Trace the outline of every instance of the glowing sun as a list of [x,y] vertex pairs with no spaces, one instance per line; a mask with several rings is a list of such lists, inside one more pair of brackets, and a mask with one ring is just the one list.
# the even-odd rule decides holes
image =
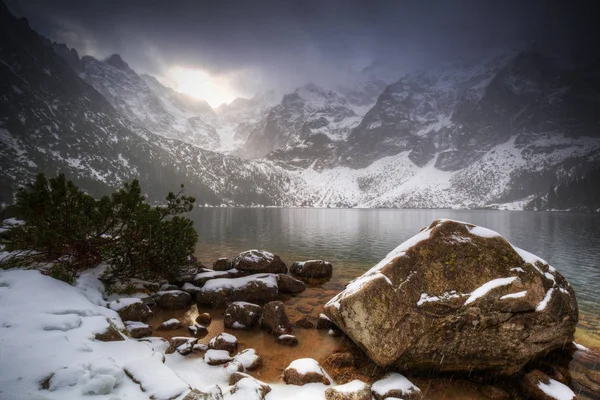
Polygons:
[[175,90],[207,101],[213,108],[223,103],[228,103],[237,97],[230,87],[226,79],[222,77],[212,76],[204,71],[186,67],[173,67],[168,70],[167,75],[168,80],[172,82]]

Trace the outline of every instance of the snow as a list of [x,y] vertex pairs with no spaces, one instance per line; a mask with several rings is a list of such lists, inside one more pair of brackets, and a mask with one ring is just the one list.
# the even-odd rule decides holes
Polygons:
[[240,362],[244,367],[246,369],[250,367],[253,364],[260,358],[256,352],[255,349],[249,348],[251,349],[246,349],[241,352],[234,357],[234,360]]
[[426,303],[431,302],[445,301],[449,300],[453,298],[458,298],[462,296],[464,296],[464,294],[457,293],[455,290],[453,290],[449,292],[445,292],[438,296],[430,296],[426,293],[422,293],[420,298],[418,302],[417,301],[417,306],[421,306]]
[[275,274],[264,274],[260,275],[253,275],[245,277],[235,278],[218,278],[207,281],[201,289],[204,292],[217,291],[225,288],[236,289],[240,289],[254,282],[260,282],[269,287],[278,287],[276,276]]
[[518,292],[505,295],[500,297],[500,300],[508,299],[521,298],[525,297],[527,293],[526,289],[525,291]]
[[573,342],[573,344],[577,349],[577,350],[586,352],[591,350],[588,348],[582,345],[575,342]]
[[151,398],[158,400],[166,400],[173,399],[189,389],[189,386],[171,369],[165,366],[160,357],[149,357],[128,363],[124,366],[124,370],[134,381],[139,383],[142,390],[148,394]]
[[207,362],[211,362],[215,361],[224,362],[231,361],[233,358],[229,355],[228,351],[224,350],[208,349],[210,350],[207,350],[204,356],[204,360]]
[[214,345],[218,339],[226,342],[229,343],[236,343],[238,342],[237,338],[233,335],[224,332],[222,333],[221,333],[210,341],[210,345]]
[[464,304],[465,306],[469,304],[486,295],[490,291],[496,288],[509,285],[513,283],[513,282],[519,278],[516,277],[509,277],[505,278],[498,278],[488,282],[471,292],[470,296]]
[[536,266],[537,263],[548,264],[546,261],[533,254],[528,252],[513,245],[513,248],[519,255],[523,260],[526,263],[532,264],[532,265]]
[[360,391],[366,388],[368,388],[368,384],[359,380],[354,380],[352,381],[342,385],[338,385],[332,388],[336,391],[342,393],[351,393]]
[[570,400],[576,397],[573,391],[567,386],[553,379],[550,379],[548,384],[541,382],[538,383],[538,387],[547,395],[552,398],[559,400]]
[[416,386],[404,376],[398,373],[389,373],[386,377],[374,383],[371,388],[373,392],[381,396],[383,396],[387,393],[392,390],[398,390],[405,394],[409,394],[415,392],[420,392],[420,389]]
[[314,373],[324,375],[324,372],[321,367],[317,361],[311,358],[303,358],[292,361],[286,369],[295,369],[299,374],[304,375],[310,373]]
[[143,301],[139,298],[120,298],[109,303],[109,307],[113,310],[118,311],[123,309],[133,304],[140,303]]
[[546,308],[551,298],[554,291],[554,288],[551,288],[546,292],[545,296],[541,302],[537,305],[536,310],[537,311],[544,311]]
[[498,233],[490,229],[483,227],[477,226],[473,226],[475,227],[469,228],[469,233],[478,236],[485,238],[489,238],[500,237],[502,236]]

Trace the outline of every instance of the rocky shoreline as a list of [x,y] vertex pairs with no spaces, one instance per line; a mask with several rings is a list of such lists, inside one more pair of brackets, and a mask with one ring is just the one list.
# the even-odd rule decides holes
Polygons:
[[[118,312],[131,338],[161,336],[166,332],[184,327],[183,321],[170,319],[155,327],[145,324],[155,310],[187,310],[194,304],[200,313],[193,324],[186,326],[190,336],[170,337],[167,352],[200,357],[209,365],[219,365],[231,373],[229,394],[249,399],[263,399],[271,391],[270,386],[247,373],[261,369],[261,356],[252,348],[241,349],[235,334],[223,332],[202,343],[209,332],[212,314],[199,311],[205,309],[223,310],[223,324],[230,332],[260,329],[273,336],[284,353],[285,347],[299,345],[293,329],[320,329],[342,338],[343,345],[321,364],[310,357],[293,361],[283,372],[283,381],[290,385],[303,385],[314,382],[332,385],[325,393],[326,399],[422,398],[424,393],[401,373],[418,383],[425,379],[462,379],[475,385],[485,399],[597,399],[600,392],[600,375],[593,369],[600,357],[572,343],[579,312],[574,291],[563,276],[543,260],[512,245],[495,232],[469,224],[447,220],[438,220],[401,245],[367,273],[351,282],[325,304],[314,306],[323,310],[318,319],[306,316],[290,321],[284,300],[324,283],[332,276],[333,266],[324,260],[298,261],[289,268],[279,257],[264,250],[248,250],[231,259],[221,258],[214,261],[212,270],[201,265],[168,283],[133,282],[134,289],[149,293],[146,297],[119,298],[107,305]],[[195,389],[183,399],[218,399],[222,390],[218,386],[203,392]]]

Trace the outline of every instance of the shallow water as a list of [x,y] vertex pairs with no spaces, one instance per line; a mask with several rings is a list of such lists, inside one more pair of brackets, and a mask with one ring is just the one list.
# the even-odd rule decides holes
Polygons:
[[[314,285],[298,296],[284,299],[286,310],[292,322],[305,315],[317,318],[327,300],[343,289],[346,283],[365,272],[399,244],[438,218],[449,218],[469,222],[496,230],[512,243],[545,259],[567,277],[575,289],[580,307],[580,322],[576,335],[577,342],[595,349],[600,348],[600,216],[587,214],[437,210],[277,209],[238,209],[207,208],[195,210],[192,215],[199,237],[196,253],[201,262],[210,267],[214,258],[231,257],[245,250],[256,248],[266,249],[278,255],[289,265],[295,261],[310,259],[326,259],[334,264],[334,274],[331,280],[321,285]],[[293,360],[302,357],[312,357],[321,362],[343,344],[341,339],[329,336],[325,331],[297,329],[293,332],[299,339],[299,347],[291,348],[277,344],[272,336],[258,330],[250,331],[228,330],[223,328],[222,319],[223,310],[209,310],[214,320],[209,329],[209,334],[200,342],[206,342],[221,331],[227,331],[238,337],[241,348],[255,348],[263,358],[264,366],[252,374],[267,382],[279,381],[283,369]],[[415,378],[422,388],[427,388],[427,399],[485,399],[473,383]],[[186,318],[191,323],[199,311],[194,307],[184,315],[177,313],[160,313],[151,322],[157,324],[171,317]],[[172,333],[178,335],[188,335],[184,329]]]

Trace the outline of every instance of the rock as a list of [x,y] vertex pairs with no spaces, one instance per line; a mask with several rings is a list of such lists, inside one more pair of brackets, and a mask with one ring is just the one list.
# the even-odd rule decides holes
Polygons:
[[116,300],[109,303],[109,307],[117,312],[123,321],[138,321],[145,322],[152,314],[152,312],[148,306],[144,304],[142,300],[138,298],[124,298]]
[[237,301],[255,302],[259,301],[264,302],[276,299],[279,293],[276,276],[271,274],[265,274],[229,279],[214,279],[209,281],[202,287],[202,291],[196,295],[196,300],[199,305],[206,305],[214,308],[223,307],[229,303]]
[[186,292],[190,295],[192,299],[195,298],[197,292],[201,291],[201,288],[191,283],[187,282],[182,286],[181,290]]
[[284,274],[278,274],[277,279],[280,293],[287,293],[296,294],[302,292],[306,289],[306,285],[301,281],[291,277],[291,276]]
[[295,310],[303,314],[310,314],[314,309],[314,307],[308,304],[301,304],[296,307]]
[[321,313],[318,318],[317,322],[316,329],[320,330],[339,329],[326,315]]
[[298,385],[301,386],[308,383],[315,383],[319,382],[329,386],[330,381],[326,374],[316,360],[309,358],[304,358],[293,361],[284,371],[284,381],[288,384]]
[[218,271],[225,271],[229,270],[233,268],[232,262],[227,258],[219,258],[213,262],[213,270]]
[[280,344],[293,347],[298,345],[298,340],[295,335],[284,334],[277,337],[277,342]]
[[262,308],[258,305],[246,302],[234,302],[229,304],[225,311],[223,320],[225,328],[240,329],[252,329],[258,322],[262,313]]
[[209,341],[208,346],[210,349],[223,350],[227,350],[230,354],[236,352],[238,347],[238,341],[236,337],[230,334],[226,333],[221,333]]
[[229,384],[233,386],[230,391],[231,395],[236,394],[235,398],[247,400],[262,400],[271,391],[271,387],[267,384],[258,380],[247,374],[236,372],[231,375],[229,379]]
[[213,385],[208,388],[202,391],[198,390],[199,389],[194,389],[185,396],[182,400],[223,400],[223,396],[221,388],[217,385]]
[[245,369],[242,363],[234,359],[233,360],[224,365],[224,370],[225,368],[227,374],[230,374],[238,372],[244,372]]
[[208,346],[206,344],[198,343],[193,345],[193,352],[205,352],[208,350]]
[[106,329],[102,332],[95,334],[95,339],[99,341],[107,342],[118,341],[123,341],[126,339],[113,324],[107,319],[108,325]]
[[160,286],[160,291],[166,291],[179,290],[179,288],[178,286],[173,284],[165,283]]
[[483,395],[490,399],[495,400],[507,400],[511,399],[511,395],[503,389],[496,386],[488,385],[482,385],[479,389]]
[[264,306],[260,320],[261,327],[277,336],[285,334],[289,334],[294,330],[287,316],[283,303],[280,301],[274,301],[268,303]]
[[545,374],[538,370],[534,370],[524,376],[521,382],[522,390],[529,396],[528,398],[532,400],[570,400],[576,398],[575,393],[567,386],[555,380],[550,378]]
[[290,267],[290,271],[292,274],[305,279],[320,279],[331,278],[332,274],[332,264],[326,261],[320,260],[308,260],[310,261],[296,262]]
[[220,365],[224,364],[233,360],[231,356],[229,355],[228,351],[224,350],[208,349],[204,356],[204,360],[207,364],[212,365]]
[[191,264],[186,266],[182,269],[178,275],[172,277],[169,281],[174,284],[181,286],[187,283],[192,283],[195,276],[200,272],[204,271],[208,269],[201,264],[196,261]]
[[381,400],[393,397],[401,398],[407,400],[412,400],[421,399],[423,396],[421,390],[401,374],[395,373],[389,373],[382,379],[375,382],[371,388],[375,400]]
[[129,333],[130,337],[135,338],[141,338],[145,337],[152,336],[152,327],[148,325],[141,322],[135,321],[125,321],[126,328]]
[[350,382],[343,385],[340,385],[329,388],[325,391],[325,396],[326,400],[371,400],[372,398],[370,385],[367,384],[359,380],[354,380]]
[[193,347],[197,342],[197,338],[190,337],[186,337],[178,336],[179,337],[174,337],[169,340],[169,346],[165,352],[165,354],[172,354],[177,350],[183,345],[187,345],[181,349],[185,351],[189,344],[190,352],[193,351]]
[[340,352],[338,353],[334,353],[328,357],[325,361],[325,363],[333,367],[351,367],[354,363],[354,357],[352,353],[348,352]]
[[204,326],[209,326],[212,320],[212,318],[210,314],[208,313],[201,313],[196,319],[195,321],[200,324]]
[[572,340],[578,318],[578,309],[573,289],[562,275],[536,256],[514,247],[495,232],[469,224],[440,219],[397,248],[364,275],[356,279],[324,306],[324,313],[352,339],[375,363],[383,367],[393,365],[406,370],[427,369],[446,371],[487,371],[510,375],[519,371],[529,361]]
[[303,316],[295,322],[295,325],[302,328],[307,329],[311,329],[315,328],[315,324],[312,322],[310,317],[308,316]]
[[249,250],[241,253],[232,260],[232,264],[233,268],[242,271],[246,271],[254,274],[259,273],[266,273],[283,274],[287,273],[287,267],[283,261],[278,256],[263,250]]
[[179,329],[183,327],[183,323],[179,320],[175,318],[172,318],[166,321],[165,321],[155,329],[159,331],[175,330]]
[[245,349],[234,357],[234,360],[240,362],[246,370],[250,371],[254,370],[258,368],[262,365],[262,360],[260,356],[256,353],[255,349]]
[[191,302],[191,297],[189,293],[179,290],[172,290],[168,291],[162,291],[157,293],[157,302],[158,306],[165,310],[186,309],[190,306]]
[[208,334],[208,330],[205,326],[196,323],[196,324],[189,326],[188,327],[188,331],[193,335],[199,337],[203,337],[207,335]]

